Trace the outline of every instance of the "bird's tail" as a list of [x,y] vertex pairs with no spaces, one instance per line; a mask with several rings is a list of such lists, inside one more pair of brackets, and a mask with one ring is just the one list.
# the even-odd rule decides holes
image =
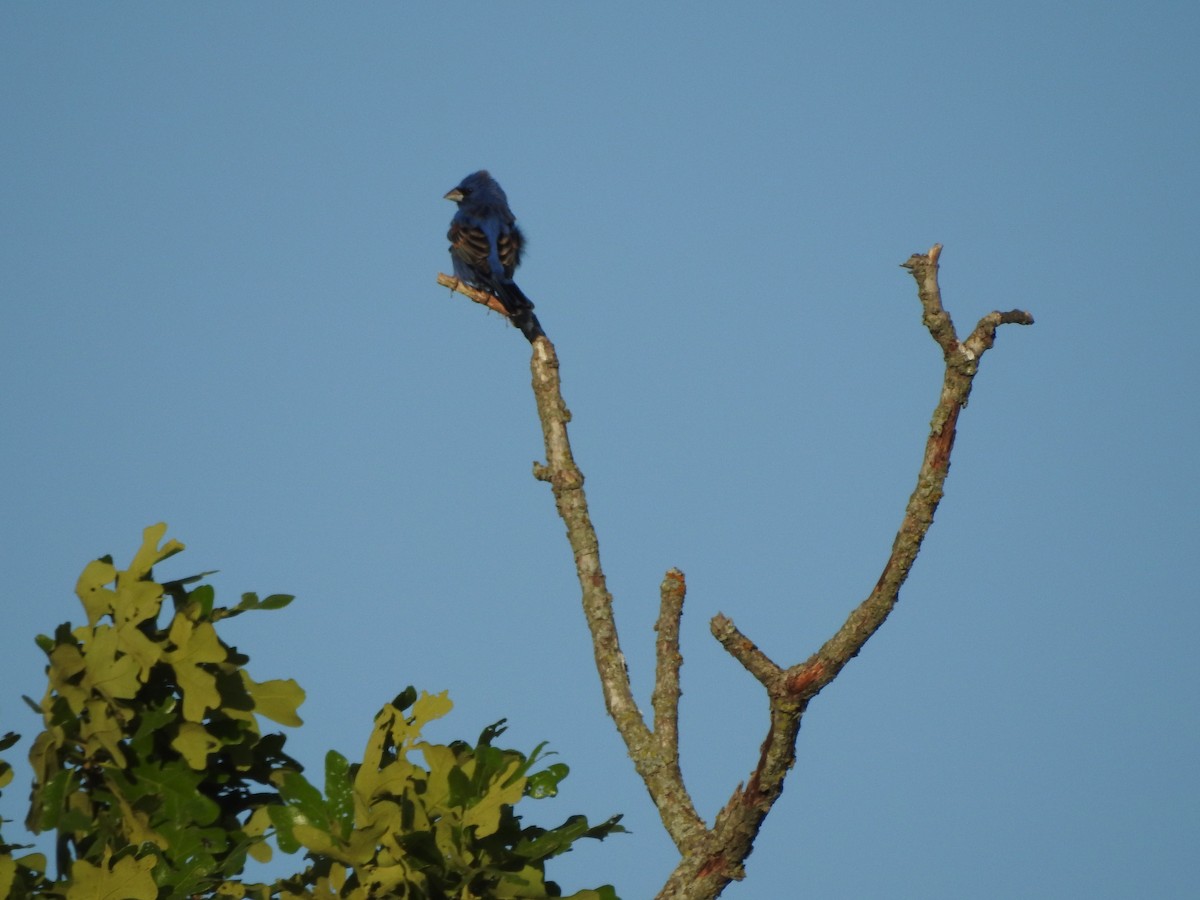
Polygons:
[[533,311],[534,305],[515,283],[510,281],[501,284],[498,297],[505,307],[513,324],[520,329],[531,345],[537,337],[546,335]]

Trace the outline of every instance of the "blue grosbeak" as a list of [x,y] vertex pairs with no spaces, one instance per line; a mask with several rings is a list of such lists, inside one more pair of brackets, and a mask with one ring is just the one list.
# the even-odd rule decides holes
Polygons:
[[456,277],[477,288],[488,291],[500,301],[510,318],[531,343],[544,333],[533,310],[534,305],[513,281],[513,274],[519,263],[525,239],[509,206],[503,189],[484,169],[466,176],[458,186],[444,195],[458,205],[447,236],[450,241],[450,252]]

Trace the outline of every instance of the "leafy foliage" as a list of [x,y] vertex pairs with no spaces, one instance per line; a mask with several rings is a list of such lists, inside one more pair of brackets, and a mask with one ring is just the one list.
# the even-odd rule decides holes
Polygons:
[[[108,556],[87,565],[76,586],[88,623],[36,639],[48,658],[48,689],[37,708],[45,724],[28,754],[35,773],[28,829],[57,833],[57,880],[50,881],[42,854],[13,855],[26,847],[0,842],[0,897],[178,900],[191,897],[264,898],[537,898],[562,896],[558,886],[545,878],[545,862],[582,837],[602,838],[621,829],[618,816],[593,827],[580,815],[555,828],[522,827],[512,807],[524,797],[552,797],[568,769],[560,763],[535,771],[543,746],[528,756],[493,746],[504,720],[486,729],[474,745],[456,741],[445,747],[421,740],[421,728],[450,711],[448,697],[405,690],[378,714],[361,763],[352,763],[336,752],[328,753],[323,791],[308,783],[301,765],[284,752],[285,736],[261,731],[259,716],[297,727],[304,691],[292,680],[255,681],[244,668],[250,659],[218,637],[217,623],[247,611],[282,609],[292,597],[245,594],[235,608],[217,608],[212,587],[195,584],[202,576],[158,584],[151,568],[184,548],[174,540],[161,545],[166,526],[147,527],[142,545],[127,569],[117,570]],[[271,859],[269,836],[285,854],[305,850],[309,862],[303,872],[268,885],[241,881],[247,859]],[[571,895],[582,900],[616,898],[611,886]],[[0,760],[0,788],[12,780],[12,768]],[[0,751],[16,742],[12,734],[0,739]],[[161,614],[167,597],[174,607],[169,619]]]
[[[28,845],[9,844],[0,835],[0,898],[37,896],[45,892],[51,883],[44,877],[46,862],[44,854],[36,853],[14,856],[15,851],[30,849]],[[6,761],[0,758],[0,790],[12,781],[14,774],[11,765]],[[9,732],[0,737],[0,751],[7,750],[20,738],[16,733]]]
[[[282,897],[415,897],[539,898],[561,896],[557,886],[545,880],[544,861],[566,850],[579,837],[601,838],[621,829],[618,816],[592,828],[581,815],[552,830],[522,826],[512,807],[524,796],[551,796],[568,769],[560,764],[530,775],[542,748],[527,757],[516,751],[499,749],[491,742],[504,731],[502,722],[485,729],[474,747],[458,740],[445,747],[420,740],[421,727],[448,712],[451,704],[445,695],[419,695],[411,687],[379,713],[361,764],[352,764],[335,751],[327,754],[324,796],[297,772],[282,772],[277,782],[284,805],[269,809],[281,849],[306,848],[314,862],[301,878],[287,883],[300,888],[315,887],[315,894],[283,892]],[[573,894],[579,900],[616,898],[610,887]],[[410,754],[420,755],[425,765],[410,760]]]

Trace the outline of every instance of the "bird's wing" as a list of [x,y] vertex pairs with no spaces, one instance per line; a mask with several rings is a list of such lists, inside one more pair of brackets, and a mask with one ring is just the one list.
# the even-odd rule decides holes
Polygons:
[[491,248],[487,235],[480,228],[455,221],[451,225],[447,236],[450,242],[450,253],[483,276],[492,275],[490,262]]
[[520,259],[524,242],[524,236],[515,224],[511,224],[506,228],[502,229],[498,239],[498,256],[506,278],[511,279],[516,269],[520,264]]

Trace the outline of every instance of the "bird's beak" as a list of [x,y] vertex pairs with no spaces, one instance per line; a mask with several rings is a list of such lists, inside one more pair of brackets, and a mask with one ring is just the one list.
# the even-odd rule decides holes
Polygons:
[[460,202],[464,196],[461,190],[456,187],[444,195],[444,199],[456,202]]

